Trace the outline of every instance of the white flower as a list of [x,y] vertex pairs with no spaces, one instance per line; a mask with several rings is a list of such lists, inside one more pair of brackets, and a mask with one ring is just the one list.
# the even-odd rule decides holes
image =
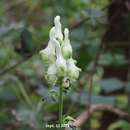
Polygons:
[[55,64],[53,64],[49,66],[47,71],[47,75],[45,76],[47,81],[48,81],[49,84],[54,86],[56,84],[57,80],[57,74],[56,76],[57,72],[57,69]]
[[63,58],[62,54],[60,44],[59,42],[55,40],[56,42],[56,58],[57,56],[56,62],[56,66],[58,71],[58,75],[62,77],[63,75],[64,77],[67,69],[66,62],[67,61]]
[[60,16],[56,16],[54,19],[55,31],[56,38],[61,42],[63,40],[62,27],[60,21]]
[[71,81],[76,81],[74,80],[78,79],[79,75],[79,72],[82,70],[75,65],[75,60],[74,60],[71,58],[67,60],[68,76]]
[[40,53],[45,64],[47,65],[54,62],[55,60],[55,43],[54,39],[55,35],[54,30],[55,32],[54,27],[50,30],[50,34],[48,35],[50,35],[50,39],[46,48],[40,51]]
[[65,59],[67,59],[72,57],[72,49],[69,38],[69,30],[66,28],[65,27],[64,34],[65,38],[64,39],[62,47],[62,52]]
[[73,59],[72,58],[72,47],[70,43],[69,36],[69,31],[66,27],[64,30],[64,37],[63,39],[62,28],[60,21],[60,16],[56,16],[54,19],[54,25],[51,29],[49,35],[49,40],[48,44],[46,48],[40,51],[40,53],[42,57],[43,60],[46,73],[46,79],[50,85],[57,85],[55,84],[60,82],[57,80],[62,80],[62,86],[65,88],[69,88],[70,84],[74,81],[79,77],[79,72],[82,70],[75,65],[77,61]]
[[55,27],[52,27],[50,31],[49,36],[50,40],[54,40],[56,38]]

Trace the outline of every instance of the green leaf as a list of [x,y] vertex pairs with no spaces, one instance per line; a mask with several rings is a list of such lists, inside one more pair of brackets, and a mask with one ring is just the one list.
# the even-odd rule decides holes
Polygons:
[[41,113],[37,113],[35,109],[31,109],[26,106],[25,106],[22,104],[20,104],[20,105],[16,111],[14,109],[13,113],[17,119],[23,123],[24,125],[29,124],[33,126],[35,128],[39,128],[44,124],[41,124],[41,122],[43,118]]
[[127,122],[123,120],[119,120],[121,121],[116,122],[111,125],[110,126],[108,129],[109,130],[115,130],[119,129],[124,130],[130,130],[130,124]]
[[0,37],[1,37],[7,34],[11,29],[11,28],[6,26],[2,26],[1,28],[0,26]]
[[99,62],[99,64],[104,65],[110,65],[112,63],[112,59],[113,59],[111,55],[112,54],[107,53],[106,54],[102,54],[100,57]]
[[[71,100],[74,102],[76,102],[82,105],[86,105],[88,102],[88,93],[87,92],[83,92],[79,93],[73,92],[75,93],[71,93],[70,96]],[[95,104],[102,104],[100,103],[104,104],[108,104],[113,105],[115,104],[115,97],[111,96],[105,97],[107,96],[98,96],[92,95],[92,99],[91,97],[92,101],[92,103]]]
[[105,92],[109,93],[120,89],[123,88],[124,84],[123,82],[115,78],[108,78],[110,79],[105,79],[100,81],[99,84],[99,86],[100,84],[102,88]]
[[7,82],[6,80],[6,84],[3,80],[3,83],[1,80],[0,85],[0,99],[3,100],[11,101],[16,100],[16,96],[15,93],[12,88],[14,87],[14,84],[10,83],[12,82]]
[[128,83],[125,83],[126,91],[129,92],[130,92],[130,82],[126,82]]
[[63,118],[63,123],[68,124],[74,121],[74,118],[70,116],[66,116],[64,117]]
[[113,57],[113,63],[111,64],[118,66],[123,65],[127,63],[127,61],[124,55],[120,54],[115,54]]
[[26,29],[26,28],[22,30],[21,35],[21,39],[22,49],[24,49],[24,51],[30,51],[31,52],[35,50],[36,48],[34,47],[36,47],[34,43],[32,38],[32,34],[30,33],[28,29]]
[[116,96],[116,106],[121,109],[125,109],[128,105],[128,97],[124,95],[118,95],[120,96]]
[[57,91],[59,90],[53,89],[50,90],[44,87],[41,88],[40,87],[37,91],[38,94],[42,96],[43,100],[48,103],[55,103],[59,100],[57,98],[58,94],[57,96],[58,92]]
[[91,9],[87,9],[86,11],[89,16],[94,18],[101,17],[102,16],[102,12],[98,9],[92,8]]

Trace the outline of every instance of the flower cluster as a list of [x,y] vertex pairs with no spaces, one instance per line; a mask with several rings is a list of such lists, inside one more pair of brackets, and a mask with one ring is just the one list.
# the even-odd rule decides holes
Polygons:
[[56,16],[54,19],[54,25],[51,29],[49,35],[49,39],[50,37],[48,44],[46,48],[40,51],[40,53],[45,65],[46,75],[46,79],[50,85],[54,85],[57,84],[58,80],[60,79],[64,80],[62,82],[62,84],[64,87],[69,87],[70,83],[74,81],[79,77],[79,72],[82,70],[76,66],[76,62],[72,57],[72,47],[70,43],[69,36],[69,31],[66,27],[64,30],[64,33],[62,33],[62,27],[60,21],[60,16]]

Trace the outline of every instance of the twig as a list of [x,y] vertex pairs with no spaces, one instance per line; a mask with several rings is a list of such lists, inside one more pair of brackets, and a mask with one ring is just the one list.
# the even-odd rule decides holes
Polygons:
[[4,69],[4,70],[0,72],[0,76],[2,76],[15,68],[25,62],[29,60],[32,56],[28,56],[30,57],[27,57],[19,61],[15,64],[11,66],[9,66],[9,67]]
[[[15,7],[24,3],[26,1],[24,0],[18,0],[13,3],[6,6],[4,12],[5,12],[9,11]],[[8,2],[7,1],[7,3],[8,3]]]
[[[92,96],[93,86],[93,77],[96,71],[96,69],[98,65],[98,61],[100,56],[101,50],[103,46],[104,40],[104,38],[103,38],[101,43],[100,44],[98,49],[96,55],[94,62],[94,63],[91,73],[90,71],[89,79],[90,85],[89,83],[88,94],[88,102],[86,108],[87,106],[88,111],[87,112],[90,117],[91,115],[91,108],[90,110],[92,103],[91,102],[92,98],[91,100]],[[89,122],[90,124],[90,121]]]
[[109,111],[119,116],[119,117],[128,121],[130,121],[130,114],[129,114],[118,109],[113,107],[110,105],[98,104],[100,105],[91,105],[90,110],[89,108],[89,112],[88,114],[88,110],[83,111],[75,120],[72,125],[76,126],[74,127],[80,127],[84,125],[82,124],[85,124],[89,119],[92,114],[93,113],[97,111]]
[[[130,81],[130,66],[128,66],[128,70],[127,81]],[[130,92],[129,91],[127,92],[128,98],[128,108],[130,105]],[[128,53],[128,57],[130,57],[130,49],[130,47],[128,51],[129,51]]]
[[[78,22],[74,24],[70,27],[70,29],[74,29],[77,28],[82,25],[88,20],[91,18],[88,17],[86,17],[84,18]],[[103,8],[100,10],[103,11],[109,7],[107,6]]]
[[70,27],[70,29],[74,29],[77,28],[83,24],[88,20],[90,19],[87,17],[78,22],[74,24]]
[[[93,67],[91,72],[90,75],[90,84],[88,92],[88,102],[87,106],[88,110],[88,115],[90,113],[89,110],[90,106],[91,108],[91,102],[92,92],[93,84],[92,86],[93,82],[93,77],[96,71],[96,69],[98,65],[99,57],[100,59],[101,50],[103,47],[105,39],[105,35],[104,35],[98,48],[96,54]],[[107,8],[108,8],[108,6],[104,8],[103,9],[103,10]],[[107,31],[106,30],[106,32],[107,32]]]

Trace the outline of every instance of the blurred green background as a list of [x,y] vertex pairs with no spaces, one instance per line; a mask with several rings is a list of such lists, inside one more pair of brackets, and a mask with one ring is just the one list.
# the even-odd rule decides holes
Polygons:
[[[43,63],[37,51],[45,47],[48,40],[49,31],[53,24],[53,19],[56,15],[60,15],[63,27],[70,27],[70,38],[73,49],[74,55],[73,57],[77,60],[78,65],[82,70],[79,80],[74,84],[68,92],[64,94],[64,114],[75,118],[86,108],[89,85],[89,80],[86,80],[87,74],[91,69],[94,62],[97,50],[102,40],[103,35],[106,29],[105,22],[106,24],[106,11],[110,1],[108,0],[0,0],[0,130],[41,130],[39,129],[48,130],[48,128],[44,128],[45,124],[49,122],[57,123],[58,117],[57,87],[49,87],[44,78],[44,74]],[[112,65],[117,67],[123,65],[127,62],[123,51],[119,49],[113,52],[102,49],[101,52],[101,56],[99,62],[101,65],[96,68],[96,72],[93,79],[93,83],[92,104],[106,104],[115,107],[124,111],[130,112],[129,104],[130,96],[130,82],[124,81],[114,77],[106,78],[102,78],[104,74],[104,66]],[[130,123],[118,117],[114,120],[110,118],[111,122],[105,130],[130,130]],[[103,124],[102,120],[103,118],[103,112],[94,112],[91,118],[90,129],[93,130],[99,130]],[[86,122],[81,130],[85,130],[88,126]],[[83,18],[84,22],[79,23]],[[107,118],[104,122],[108,122]],[[123,91],[119,91],[123,89]]]

